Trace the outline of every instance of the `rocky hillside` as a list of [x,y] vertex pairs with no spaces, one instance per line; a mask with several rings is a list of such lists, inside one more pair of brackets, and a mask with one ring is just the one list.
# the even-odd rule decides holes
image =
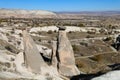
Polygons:
[[[55,27],[49,26],[51,27],[34,28],[36,27],[30,28],[30,29],[25,31],[25,30],[19,28],[7,27],[1,27],[0,30],[0,79],[3,80],[55,80],[90,80],[94,77],[96,77],[96,78],[92,80],[106,80],[106,77],[104,77],[105,74],[105,76],[116,78],[114,79],[112,80],[119,80],[118,77],[116,79],[117,74],[120,72],[120,53],[117,51],[112,47],[101,39],[101,37],[99,38],[84,38],[76,39],[79,37],[78,34],[83,34],[79,32],[75,33],[74,31],[76,31],[76,27],[70,28],[72,27],[66,27],[65,31],[63,31],[65,28],[61,28],[62,32],[58,27],[53,26]],[[83,29],[79,31],[83,31],[84,36],[88,29]],[[110,71],[113,71],[113,73],[106,73]],[[104,74],[103,76],[99,77],[97,77],[103,74]],[[119,70],[114,72],[113,70]],[[69,31],[72,29],[71,33]],[[56,56],[56,51],[58,52],[57,54]],[[105,79],[101,79],[101,78],[105,78]],[[73,34],[74,38],[72,36]],[[53,30],[55,29],[56,31]],[[59,36],[58,34],[59,31]],[[67,36],[68,33],[68,38]],[[76,75],[78,76],[73,76]],[[107,79],[110,80],[112,79]]]
[[48,11],[40,10],[26,10],[12,9],[0,9],[0,17],[5,18],[13,17],[18,18],[51,18],[55,17],[56,14],[52,12]]

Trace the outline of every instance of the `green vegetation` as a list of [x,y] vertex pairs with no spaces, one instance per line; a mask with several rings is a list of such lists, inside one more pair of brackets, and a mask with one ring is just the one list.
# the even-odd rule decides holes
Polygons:
[[82,23],[78,23],[80,24],[78,24],[76,25],[80,27],[84,27],[86,26]]
[[79,51],[79,47],[76,45],[72,45],[73,49],[75,52],[78,51]]
[[50,30],[46,33],[50,34],[54,33]]
[[93,57],[90,57],[88,58],[94,61],[98,61],[97,62],[101,61],[102,57],[101,55],[97,55]]

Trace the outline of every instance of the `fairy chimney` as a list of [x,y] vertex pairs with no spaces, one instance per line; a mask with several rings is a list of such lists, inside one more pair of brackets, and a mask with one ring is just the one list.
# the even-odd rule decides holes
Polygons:
[[42,57],[39,52],[35,43],[29,34],[24,30],[23,31],[23,36],[24,46],[25,58],[25,62],[26,66],[28,69],[29,70],[32,72],[36,73],[40,73],[41,69],[41,67],[44,67],[48,65],[44,62],[44,61]]
[[77,67],[76,68],[75,61],[74,54],[70,41],[69,41],[67,36],[66,33],[65,29],[67,28],[63,27],[58,27],[59,29],[58,38],[57,51],[57,55],[56,53],[59,62],[58,63],[59,73],[65,76],[72,76],[80,74],[80,73]]

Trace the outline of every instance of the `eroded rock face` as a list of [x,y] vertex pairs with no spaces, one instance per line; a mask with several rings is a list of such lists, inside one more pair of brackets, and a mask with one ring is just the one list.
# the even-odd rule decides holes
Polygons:
[[25,63],[26,65],[29,70],[35,73],[40,73],[42,67],[46,67],[47,65],[44,61],[37,48],[34,41],[33,40],[25,30],[24,29],[23,34],[24,45],[25,55]]
[[59,61],[58,65],[59,69],[59,73],[66,76],[71,76],[80,74],[80,73],[76,66],[75,67],[75,62],[74,53],[70,42],[67,37],[66,32],[63,30],[59,29],[58,44],[57,50],[58,48],[57,53],[58,61]]

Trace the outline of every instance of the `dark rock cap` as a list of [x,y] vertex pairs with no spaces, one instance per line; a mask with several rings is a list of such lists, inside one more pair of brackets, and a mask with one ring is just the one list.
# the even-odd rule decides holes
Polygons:
[[66,30],[66,27],[65,26],[58,26],[59,30],[64,30],[62,31]]

